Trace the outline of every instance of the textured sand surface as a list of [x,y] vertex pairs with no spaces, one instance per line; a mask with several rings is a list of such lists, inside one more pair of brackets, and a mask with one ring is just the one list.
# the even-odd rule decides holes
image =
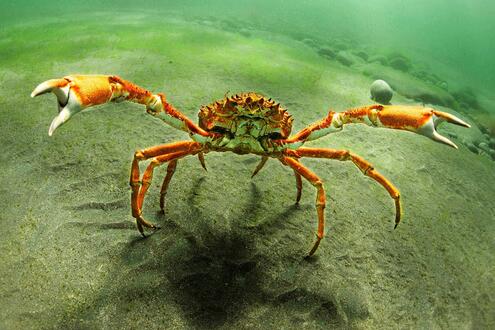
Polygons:
[[[193,156],[180,161],[167,197],[165,216],[158,213],[159,187],[166,167],[156,169],[155,179],[145,202],[145,217],[163,228],[145,239],[140,237],[130,215],[128,177],[133,150],[163,143],[188,139],[187,135],[166,126],[146,114],[141,106],[127,103],[106,105],[77,115],[48,138],[47,131],[56,110],[55,97],[28,98],[31,91],[40,81],[73,73],[117,74],[155,92],[163,91],[176,106],[194,120],[199,106],[221,97],[227,92],[256,90],[280,101],[295,117],[295,131],[324,116],[329,106],[337,110],[371,103],[367,94],[372,78],[320,56],[302,43],[279,36],[238,34],[183,22],[143,16],[139,19],[105,19],[101,17],[79,24],[57,21],[22,25],[1,31],[0,92],[1,198],[0,328],[326,328],[489,328],[494,326],[495,293],[494,275],[495,163],[487,157],[474,154],[461,144],[458,151],[411,133],[358,126],[348,127],[342,132],[307,145],[350,149],[371,162],[402,191],[404,212],[403,222],[393,231],[394,207],[386,191],[349,163],[320,160],[302,161],[325,181],[327,192],[327,236],[312,260],[302,259],[312,246],[316,227],[315,190],[304,181],[302,203],[295,207],[295,182],[291,171],[272,159],[254,180],[249,178],[259,159],[254,156],[213,153],[206,155],[207,173]],[[447,126],[441,132],[455,135],[457,144],[465,136],[479,131]],[[398,94],[393,103],[413,103]]]

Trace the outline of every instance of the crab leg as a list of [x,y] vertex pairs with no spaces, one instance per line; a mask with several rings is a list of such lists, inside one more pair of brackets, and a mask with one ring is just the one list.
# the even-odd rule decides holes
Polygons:
[[139,210],[142,210],[142,206],[144,199],[144,197],[151,183],[153,176],[154,168],[161,165],[166,162],[174,162],[171,167],[170,173],[167,168],[167,175],[164,181],[165,187],[165,194],[168,187],[168,184],[175,170],[175,167],[177,160],[185,156],[193,154],[198,151],[180,151],[177,152],[161,155],[153,158],[148,166],[145,171],[142,177],[142,185],[139,191],[137,199],[137,205]]
[[268,157],[266,156],[262,156],[262,158],[260,162],[255,169],[252,174],[251,178],[252,178],[263,168],[266,163],[268,159]]
[[302,193],[302,181],[301,176],[298,172],[294,170],[294,176],[295,174],[297,192],[296,197],[296,203],[297,205],[300,201]]
[[204,152],[199,152],[198,155],[198,160],[199,160],[201,165],[206,172],[207,170],[207,168],[205,163]]
[[[202,147],[202,145],[196,142],[183,141],[175,143],[157,146],[141,150],[135,152],[131,168],[130,185],[132,190],[131,197],[131,202],[132,216],[136,218],[138,230],[144,236],[143,226],[154,229],[158,228],[154,224],[147,222],[142,216],[142,202],[144,195],[150,184],[152,173],[148,169],[153,163],[149,165],[146,171],[148,172],[147,176],[145,178],[146,172],[143,176],[143,180],[141,182],[140,179],[139,162],[151,158],[158,156],[167,156],[169,161],[175,160],[189,154],[197,153]],[[174,158],[169,156],[171,155],[177,156]],[[155,164],[153,167],[157,166],[155,159]],[[140,191],[144,188],[143,192]]]
[[326,199],[323,184],[320,178],[310,170],[294,158],[286,157],[279,158],[283,164],[288,166],[292,168],[294,172],[303,177],[311,183],[317,189],[316,204],[318,219],[317,239],[313,247],[310,251],[308,255],[309,256],[313,255],[317,249],[319,245],[321,240],[324,236],[324,211],[326,204]]
[[58,102],[58,107],[59,113],[53,120],[50,127],[49,134],[51,136],[57,127],[68,121],[75,114],[87,108],[101,104],[112,102],[120,102],[125,100],[145,105],[147,113],[159,118],[169,125],[180,130],[190,133],[192,137],[202,141],[206,138],[215,136],[205,131],[166,101],[165,95],[161,93],[155,94],[117,76],[97,75],[71,75],[60,79],[56,79],[48,80],[38,85],[31,94],[32,97],[52,92],[56,95]]
[[379,105],[373,105],[352,109],[338,113],[332,111],[323,119],[305,128],[289,138],[285,140],[278,140],[278,144],[287,144],[287,147],[294,150],[301,146],[305,142],[314,140],[335,132],[341,131],[344,124],[360,123],[375,127],[380,127],[405,130],[429,137],[435,141],[443,143],[455,148],[458,148],[453,142],[438,133],[436,129],[440,123],[446,121],[450,123],[465,127],[470,127],[470,125],[453,115],[445,112],[438,111],[432,108],[427,108],[419,106]]
[[396,211],[394,230],[401,220],[401,213],[400,194],[397,188],[388,180],[382,175],[374,169],[373,165],[364,159],[346,150],[339,150],[320,148],[306,148],[302,147],[295,151],[288,150],[286,153],[292,157],[306,157],[319,158],[336,159],[342,161],[352,161],[356,167],[358,167],[363,174],[371,178],[383,186],[394,200]]
[[160,208],[163,213],[164,213],[164,206],[165,198],[168,188],[170,182],[172,177],[175,172],[177,164],[177,159],[173,159],[175,160],[170,161],[167,167],[167,172],[166,176],[163,181],[160,193]]

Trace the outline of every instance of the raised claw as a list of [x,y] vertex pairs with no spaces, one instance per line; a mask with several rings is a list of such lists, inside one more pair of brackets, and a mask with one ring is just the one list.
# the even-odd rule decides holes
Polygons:
[[377,124],[384,127],[408,130],[428,137],[435,141],[445,144],[457,149],[456,145],[446,137],[439,134],[436,129],[438,125],[445,121],[450,123],[469,128],[470,125],[453,115],[445,112],[438,111],[432,108],[428,108],[416,106],[379,106],[382,108],[376,111]]
[[108,102],[113,98],[113,89],[111,85],[111,77],[103,75],[73,75],[58,79],[54,79],[48,80],[38,85],[30,95],[33,97],[51,92],[57,96],[59,114],[54,118],[50,126],[48,133],[50,137],[56,129],[71,118],[75,114],[88,107]]
[[439,124],[445,121],[450,123],[469,128],[470,125],[453,115],[445,112],[438,111],[432,108],[417,106],[385,105],[373,105],[349,110],[339,113],[330,113],[332,120],[324,123],[328,126],[332,125],[340,129],[344,124],[355,123],[364,123],[370,126],[406,130],[429,137],[435,141],[443,143],[457,149],[457,146],[447,138],[439,134],[436,130]]

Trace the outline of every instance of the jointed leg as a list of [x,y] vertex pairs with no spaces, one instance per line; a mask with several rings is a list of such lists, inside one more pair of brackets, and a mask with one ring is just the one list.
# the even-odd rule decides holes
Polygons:
[[168,187],[172,177],[175,172],[176,167],[177,163],[177,159],[173,159],[175,160],[170,161],[167,167],[167,173],[162,185],[160,193],[160,207],[162,212],[164,212],[164,202]]
[[329,134],[341,131],[344,125],[360,123],[375,127],[379,127],[412,131],[412,132],[429,137],[435,141],[443,143],[455,148],[458,148],[453,142],[438,133],[437,128],[439,124],[445,121],[454,124],[465,127],[470,127],[470,125],[453,115],[445,112],[438,111],[432,108],[428,108],[417,106],[383,105],[376,105],[366,106],[347,110],[342,112],[336,112],[330,111],[327,116],[321,120],[310,125],[286,139],[276,140],[276,144],[286,145],[291,149],[296,150],[302,143],[320,138]]
[[206,172],[207,170],[205,162],[204,154],[203,152],[199,152],[198,155],[198,160],[200,161],[201,165]]
[[325,193],[322,182],[319,177],[303,165],[298,161],[292,158],[288,157],[283,157],[279,160],[284,164],[292,168],[296,174],[296,181],[297,179],[297,175],[304,177],[306,179],[317,189],[316,204],[318,218],[318,222],[317,239],[313,247],[307,256],[313,255],[319,246],[320,242],[324,235],[324,211],[326,204],[326,200]]
[[295,151],[289,153],[296,157],[303,157],[326,158],[344,161],[350,160],[360,169],[362,173],[380,183],[388,192],[394,200],[396,211],[395,224],[394,228],[396,228],[401,219],[401,213],[400,194],[397,188],[381,174],[375,170],[372,164],[360,157],[346,150],[339,150],[319,148],[300,148]]
[[262,158],[260,162],[257,166],[253,172],[252,176],[250,177],[252,178],[263,168],[266,163],[268,159],[268,157],[266,156],[262,156]]
[[192,138],[201,136],[203,141],[206,138],[214,138],[216,134],[205,131],[196,124],[190,119],[167,102],[165,95],[162,93],[155,94],[129,81],[123,79],[117,76],[99,75],[72,75],[66,76],[61,79],[54,79],[43,82],[37,86],[31,95],[33,97],[47,93],[52,92],[57,96],[58,102],[59,113],[53,120],[49,130],[49,135],[52,135],[56,128],[66,122],[77,113],[87,108],[110,102],[120,102],[124,100],[144,105],[148,113],[162,120],[167,124],[175,128],[189,133]]
[[[143,226],[149,228],[156,229],[155,225],[145,220],[142,216],[142,202],[145,193],[148,188],[152,173],[153,168],[158,165],[159,160],[154,160],[147,169],[143,177],[143,182],[140,181],[139,162],[160,155],[167,156],[169,161],[175,159],[182,157],[189,154],[193,154],[197,152],[201,149],[201,144],[194,142],[185,141],[170,144],[157,146],[142,150],[136,152],[132,163],[130,179],[130,185],[132,190],[131,197],[132,216],[136,218],[138,230],[143,234]],[[143,192],[140,192],[142,183],[143,187]],[[170,157],[170,155],[175,155],[176,157]]]
[[298,204],[301,198],[302,190],[302,182],[301,175],[297,172],[294,169],[294,173],[296,181],[297,194],[296,197],[296,204]]
[[[142,177],[142,185],[139,192],[138,196],[138,200],[137,204],[139,209],[142,209],[142,205],[144,200],[144,197],[151,183],[153,176],[154,168],[161,165],[166,162],[177,162],[177,158],[178,159],[191,154],[191,152],[187,151],[178,152],[161,155],[153,158],[148,166],[145,171]],[[171,179],[173,172],[171,174],[167,173],[167,176]],[[175,171],[175,164],[173,168]],[[165,180],[168,178],[166,176]]]

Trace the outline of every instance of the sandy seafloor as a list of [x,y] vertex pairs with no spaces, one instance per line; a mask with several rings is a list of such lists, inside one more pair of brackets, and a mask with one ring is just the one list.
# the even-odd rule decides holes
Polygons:
[[[486,329],[495,327],[494,240],[495,163],[486,155],[474,154],[461,141],[481,134],[477,128],[441,127],[460,146],[458,151],[413,133],[349,125],[344,131],[306,145],[316,147],[347,148],[369,160],[401,190],[404,211],[403,222],[393,231],[394,205],[386,191],[351,164],[328,160],[302,160],[325,181],[327,193],[327,236],[312,260],[302,259],[313,244],[316,227],[315,190],[304,181],[302,203],[295,207],[295,182],[291,171],[272,159],[255,179],[249,179],[259,157],[217,153],[206,154],[207,173],[194,156],[180,161],[168,194],[165,216],[158,213],[159,187],[166,167],[158,168],[143,211],[146,217],[163,228],[144,240],[137,232],[130,213],[129,169],[134,150],[189,138],[146,114],[143,108],[132,103],[110,104],[78,115],[48,138],[47,129],[57,110],[54,96],[31,99],[29,94],[39,82],[73,73],[117,74],[155,92],[165,92],[172,103],[194,120],[199,106],[223,97],[226,92],[258,91],[281,102],[295,116],[294,132],[325,115],[329,106],[337,110],[372,103],[367,96],[372,77],[321,56],[310,47],[289,37],[261,32],[237,33],[194,22],[168,19],[158,21],[141,14],[109,18],[102,14],[74,23],[74,19],[43,20],[3,29],[0,38],[3,56],[0,60],[1,198],[0,329],[69,328],[86,329],[189,328],[251,329],[260,328],[347,328],[364,329],[405,328]],[[416,88],[429,88],[401,73],[395,76]],[[392,103],[417,104],[397,93]],[[474,124],[464,113],[458,116]]]

